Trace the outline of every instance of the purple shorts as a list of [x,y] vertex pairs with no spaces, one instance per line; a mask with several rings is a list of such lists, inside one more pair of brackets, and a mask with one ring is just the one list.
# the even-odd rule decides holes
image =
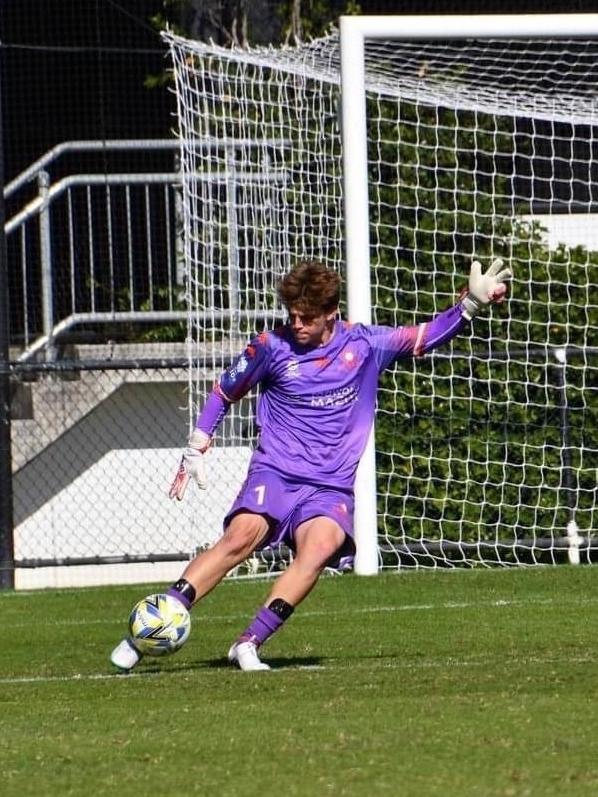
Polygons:
[[259,470],[249,472],[243,485],[224,521],[224,528],[228,526],[233,516],[243,511],[264,515],[270,522],[268,535],[260,544],[259,549],[285,544],[294,551],[295,547],[295,532],[298,526],[313,517],[324,516],[337,522],[346,534],[345,542],[328,565],[337,566],[342,559],[343,566],[355,555],[353,524],[354,502],[353,492],[285,480],[283,476],[272,471]]

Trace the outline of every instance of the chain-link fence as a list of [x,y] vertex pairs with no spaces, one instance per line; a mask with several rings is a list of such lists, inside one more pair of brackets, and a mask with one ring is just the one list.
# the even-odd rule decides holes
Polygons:
[[[167,492],[187,436],[188,416],[187,388],[189,363],[175,343],[166,359],[164,343],[155,348],[163,356],[150,358],[152,346],[145,345],[136,352],[133,346],[122,347],[107,359],[107,347],[78,347],[85,360],[70,358],[48,363],[11,364],[12,448],[15,585],[20,588],[101,583],[165,580],[177,577],[186,561],[221,533],[223,519],[243,478],[249,455],[249,445],[242,445],[243,429],[224,429],[222,439],[236,442],[217,446],[209,455],[209,486],[205,494],[191,485],[183,502],[170,501]],[[206,390],[214,381],[214,359],[209,364],[193,363],[205,376]],[[224,424],[239,425],[239,417],[230,417]],[[143,353],[143,359],[133,359],[135,353]]]

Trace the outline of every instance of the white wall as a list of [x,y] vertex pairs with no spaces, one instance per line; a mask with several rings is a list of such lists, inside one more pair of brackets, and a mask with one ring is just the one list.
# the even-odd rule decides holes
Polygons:
[[131,555],[182,553],[180,561],[172,563],[74,566],[18,569],[16,575],[17,588],[72,586],[111,583],[136,583],[177,578],[190,551],[215,541],[222,533],[222,521],[244,479],[250,454],[250,448],[215,448],[206,455],[210,484],[206,491],[200,491],[194,483],[190,483],[184,502],[173,501],[168,498],[168,488],[180,458],[180,449],[126,449],[109,451],[36,510],[15,528],[15,558],[20,559],[36,556],[63,558],[120,556],[124,550]]
[[[170,501],[167,490],[175,473],[187,435],[187,414],[184,405],[184,383],[150,381],[123,384],[57,437],[15,473],[13,479],[15,525],[14,537],[16,561],[99,557],[141,556],[167,554],[171,557],[181,554],[177,562],[17,568],[15,579],[17,588],[55,587],[171,580],[179,575],[185,563],[197,548],[213,542],[222,532],[222,521],[245,477],[251,448],[215,446],[207,455],[209,488],[202,492],[191,482],[184,502]],[[46,419],[40,412],[33,422],[42,426]]]
[[598,214],[581,213],[573,214],[551,214],[527,216],[525,220],[539,222],[546,230],[545,239],[550,249],[556,249],[560,243],[570,247],[575,247],[581,245],[592,251],[598,251]]

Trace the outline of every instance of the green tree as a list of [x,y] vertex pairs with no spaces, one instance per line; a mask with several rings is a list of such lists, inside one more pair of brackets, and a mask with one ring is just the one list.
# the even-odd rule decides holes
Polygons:
[[[584,455],[584,442],[596,438],[598,411],[596,396],[585,383],[588,371],[572,360],[566,369],[570,451],[564,450],[560,415],[564,394],[559,386],[563,367],[550,352],[559,346],[588,346],[588,270],[598,267],[598,253],[581,248],[549,250],[538,224],[523,222],[513,201],[513,174],[517,140],[512,119],[417,104],[377,100],[369,115],[377,127],[371,133],[370,182],[372,193],[372,256],[379,324],[416,323],[432,315],[440,298],[451,304],[459,288],[453,275],[462,273],[464,285],[470,258],[476,257],[486,263],[499,254],[512,263],[520,288],[511,299],[508,316],[498,308],[475,321],[471,334],[453,341],[453,355],[425,358],[383,376],[377,419],[380,512],[392,516],[391,526],[402,528],[406,540],[414,528],[427,539],[525,539],[565,529],[569,515],[567,478],[574,480],[578,524],[589,529],[596,525],[594,473]],[[572,468],[564,468],[569,453]]]
[[204,41],[212,40],[225,46],[236,45],[240,46],[278,44],[296,44],[325,34],[333,23],[337,22],[340,15],[359,13],[360,4],[352,0],[163,0],[163,12],[154,17],[154,24],[162,30],[167,24],[181,34]]

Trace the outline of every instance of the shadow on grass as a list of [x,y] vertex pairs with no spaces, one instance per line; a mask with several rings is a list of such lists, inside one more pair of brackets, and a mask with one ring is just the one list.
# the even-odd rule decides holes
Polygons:
[[[273,669],[312,668],[324,668],[326,659],[319,657],[269,657],[263,660]],[[221,657],[222,658],[213,659],[198,663],[199,668],[222,669],[234,670],[227,658]]]
[[[271,657],[265,657],[264,661],[274,670],[311,669],[317,670],[333,667],[338,661],[375,660],[381,662],[392,661],[400,657],[400,653],[385,652],[362,656],[353,656],[349,654],[341,656],[315,656],[303,657],[299,656]],[[181,673],[201,672],[207,670],[228,670],[233,672],[237,669],[231,665],[226,657],[219,657],[178,664],[174,662],[170,663],[165,660],[152,660],[148,658],[144,659],[143,665],[143,671],[152,674],[172,672]]]
[[[236,668],[232,666],[226,657],[217,658],[204,660],[177,665],[176,663],[166,665],[166,662],[154,661],[145,659],[142,666],[145,673],[175,672],[179,673],[190,672],[198,672],[204,670],[224,670],[235,671]],[[324,668],[331,660],[323,657],[278,657],[265,660],[273,669],[307,669],[311,668],[316,669]],[[141,672],[141,667],[134,671]]]

